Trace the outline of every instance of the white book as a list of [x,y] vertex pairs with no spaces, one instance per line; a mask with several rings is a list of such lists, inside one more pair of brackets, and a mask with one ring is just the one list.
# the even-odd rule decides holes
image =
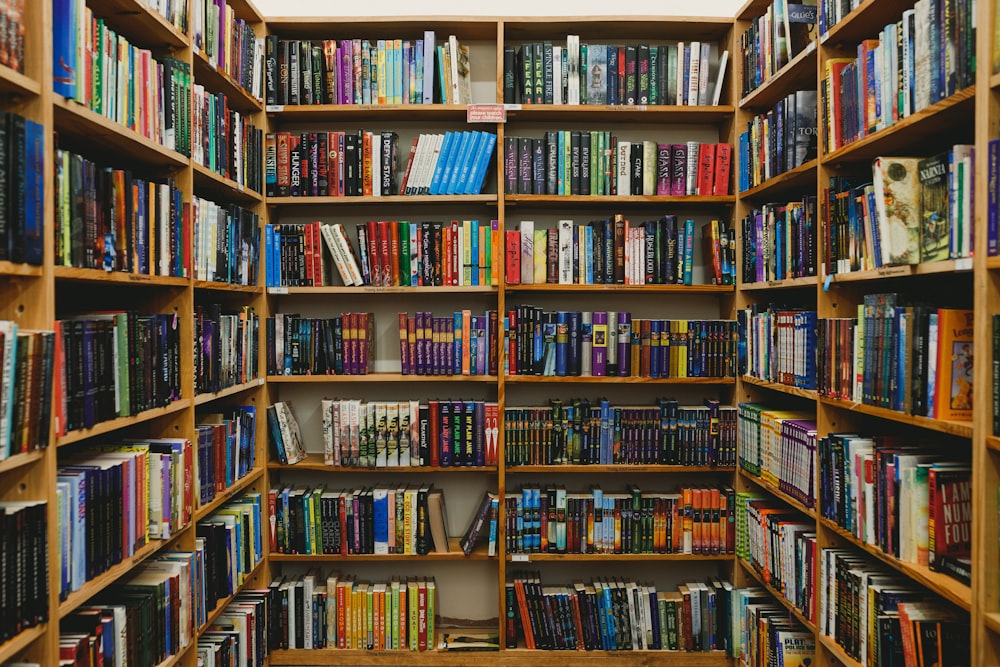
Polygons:
[[414,150],[412,162],[410,165],[404,194],[411,195],[419,194],[421,171],[426,152],[430,150],[432,143],[431,139],[432,135],[422,133],[418,135],[416,150]]
[[642,193],[645,196],[651,196],[656,194],[657,158],[657,142],[650,140],[644,140],[642,143],[642,158],[643,170]]
[[567,35],[567,71],[568,75],[567,98],[567,104],[579,105],[580,101],[579,78],[579,35]]
[[717,107],[720,103],[721,96],[724,80],[729,58],[729,50],[724,50],[720,58],[713,95],[712,105]]
[[695,141],[687,141],[687,159],[686,182],[686,195],[695,195],[697,183],[697,170],[699,154],[699,142]]
[[320,224],[321,234],[329,252],[334,261],[334,264],[345,286],[352,286],[356,284],[353,277],[348,268],[346,260],[335,236],[333,225],[327,224]]
[[557,45],[553,45],[553,104],[563,105],[562,91],[563,55],[564,52],[562,47]]
[[451,101],[455,104],[467,104],[468,100],[461,99],[460,92],[458,64],[459,56],[459,43],[456,35],[449,35],[449,45],[451,77]]
[[708,104],[709,67],[710,59],[711,45],[704,41],[701,45],[699,68],[698,89],[698,104],[703,106]]
[[912,111],[917,111],[929,105],[930,91],[929,68],[930,64],[929,5],[930,0],[917,0],[914,7],[914,43],[913,66],[914,98]]
[[558,240],[559,284],[573,284],[573,220],[560,220],[558,224]]
[[434,173],[441,151],[445,136],[444,134],[428,135],[429,144],[420,165],[420,171],[418,177],[418,181],[420,188],[419,194],[427,194],[431,185]]
[[534,280],[534,266],[533,262],[534,252],[534,221],[521,221],[518,226],[521,242],[520,249],[521,253],[520,260],[520,269],[521,273],[520,280],[521,284],[533,284]]
[[688,88],[686,92],[688,105],[697,105],[698,101],[698,89],[700,77],[700,65],[701,43],[693,40],[690,44],[690,52],[688,66]]
[[903,101],[900,116],[905,118],[913,112],[911,104],[912,99],[911,78],[910,74],[913,70],[913,50],[911,46],[914,35],[913,30],[915,18],[915,9],[908,9],[902,13],[902,23],[903,30],[902,43],[903,57],[902,66],[902,97]]
[[631,161],[630,157],[631,143],[626,141],[619,140],[616,149],[617,170],[616,168],[617,178],[616,186],[618,196],[629,196],[631,192]]
[[580,356],[581,372],[581,376],[590,376],[592,373],[592,311],[582,311],[581,316],[581,351]]

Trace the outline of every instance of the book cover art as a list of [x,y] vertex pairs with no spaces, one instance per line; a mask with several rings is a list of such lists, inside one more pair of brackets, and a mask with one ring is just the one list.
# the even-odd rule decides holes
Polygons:
[[607,49],[600,46],[592,45],[587,51],[587,69],[585,99],[587,105],[604,105],[608,103],[607,84]]
[[918,164],[918,173],[921,197],[921,251],[920,262],[930,262],[945,260],[949,258],[949,241],[950,235],[948,157],[947,152],[920,160]]
[[938,342],[937,381],[935,389],[935,417],[939,419],[956,420],[971,420],[973,400],[973,310],[938,309]]
[[786,630],[778,630],[775,634],[775,642],[778,655],[777,664],[781,667],[811,667],[815,661],[815,638],[811,632]]
[[919,159],[903,157],[879,157],[874,160],[873,172],[879,233],[881,244],[882,265],[895,265],[916,264],[920,262],[920,208],[918,168]]
[[952,464],[935,464],[930,468],[928,477],[929,517],[928,531],[929,545],[929,567],[933,570],[942,570],[942,557],[957,558],[968,558],[971,554],[971,512],[972,508],[971,487],[971,469],[968,465]]

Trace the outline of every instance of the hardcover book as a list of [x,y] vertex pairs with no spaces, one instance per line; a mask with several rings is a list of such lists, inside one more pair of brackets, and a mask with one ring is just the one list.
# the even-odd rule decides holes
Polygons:
[[971,420],[973,401],[973,351],[974,347],[973,332],[973,310],[938,309],[937,372],[937,380],[934,393],[935,418],[951,420]]
[[877,157],[874,162],[873,173],[882,261],[882,265],[895,265],[916,264],[921,261],[920,244],[921,227],[920,212],[921,208],[919,182],[918,159],[905,157]]
[[949,259],[950,222],[948,152],[920,160],[918,164],[918,176],[920,184],[921,202],[921,229],[920,262],[933,262]]

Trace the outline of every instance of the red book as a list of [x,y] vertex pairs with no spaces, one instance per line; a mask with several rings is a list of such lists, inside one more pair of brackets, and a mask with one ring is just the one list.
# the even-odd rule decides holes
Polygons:
[[728,143],[721,143],[716,145],[715,170],[712,194],[718,196],[725,196],[730,194],[730,170],[732,155],[732,146]]
[[440,466],[440,437],[441,433],[440,428],[440,403],[436,400],[430,400],[428,404],[429,437],[430,441],[429,451],[430,455],[430,466],[435,467]]
[[319,222],[317,221],[308,224],[312,238],[311,251],[311,259],[313,266],[313,285],[317,286],[321,286],[325,285],[322,257],[322,250],[323,242]]
[[392,264],[390,250],[390,229],[393,225],[386,221],[378,221],[378,242],[379,262],[381,273],[380,286],[388,286],[392,285]]
[[276,523],[276,489],[269,489],[268,498],[268,517],[270,529],[270,548],[271,552],[277,552]]
[[399,223],[394,221],[388,224],[390,234],[389,241],[389,245],[390,285],[397,286],[401,285],[400,278],[399,262],[400,256]]
[[506,284],[511,285],[516,285],[520,284],[520,232],[516,230],[507,230],[505,233],[505,276]]
[[[445,255],[450,263],[450,282],[447,281],[443,284],[457,286],[460,284],[460,277],[462,274],[462,262],[464,254],[464,247],[460,247],[458,243],[458,235],[459,223],[456,219],[451,222],[449,241],[449,253]],[[463,243],[466,244],[470,243],[470,239],[464,239]]]
[[971,554],[971,470],[970,466],[940,464],[931,467],[928,473],[928,536],[929,568],[939,571],[942,557],[959,558],[968,558]]
[[379,260],[377,233],[377,223],[374,221],[366,221],[366,238],[368,258],[370,273],[370,284],[373,286],[383,286],[381,282],[381,267]]
[[404,173],[399,190],[397,194],[401,196],[405,194],[406,185],[410,175],[414,159],[417,146],[421,135],[417,135],[414,139],[411,146]]
[[716,144],[700,144],[698,154],[698,163],[696,179],[696,193],[703,196],[712,194],[713,190],[712,184],[715,170],[715,150]]

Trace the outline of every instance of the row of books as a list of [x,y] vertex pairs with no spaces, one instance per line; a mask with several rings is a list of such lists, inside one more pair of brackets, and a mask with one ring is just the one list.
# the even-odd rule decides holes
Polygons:
[[257,36],[253,28],[245,18],[238,17],[230,4],[216,0],[195,0],[191,5],[191,40],[194,47],[201,51],[215,69],[226,74],[253,97],[260,100],[263,96],[264,39]]
[[69,150],[57,149],[55,163],[55,261],[57,265],[141,274],[182,277],[190,275],[191,259],[190,240],[190,222],[184,214],[182,193],[171,179],[146,179],[130,170],[105,167]]
[[387,581],[372,581],[361,579],[354,575],[333,571],[325,576],[318,570],[309,570],[305,574],[279,577],[271,582],[270,589],[276,592],[282,610],[287,609],[287,614],[281,614],[277,640],[281,649],[337,649],[379,651],[421,651],[434,650],[438,606],[436,582],[433,577],[416,576],[406,577],[393,576]]
[[471,310],[463,310],[447,316],[439,317],[428,311],[419,311],[412,315],[400,313],[398,317],[401,366],[402,375],[496,375],[498,366],[498,324],[497,311],[488,309],[483,315],[473,315]]
[[0,501],[0,569],[3,573],[3,584],[0,588],[0,641],[7,641],[27,629],[48,621],[48,578],[47,505],[45,501]]
[[683,488],[671,493],[641,491],[637,485],[629,485],[625,492],[613,493],[603,491],[599,485],[591,485],[589,492],[568,493],[564,486],[521,485],[520,493],[515,492],[504,499],[507,553],[652,554],[709,554],[732,553],[735,545],[735,525],[731,519],[735,498],[732,489]]
[[252,306],[242,306],[234,313],[220,304],[197,304],[194,310],[195,339],[197,343],[194,358],[195,393],[215,393],[233,386],[246,383],[259,377],[259,319]]
[[220,601],[237,593],[261,561],[267,547],[267,526],[262,522],[266,519],[263,503],[267,500],[259,493],[250,491],[228,502],[208,517],[198,522],[195,527],[196,547],[205,551],[206,572],[203,585],[206,615],[216,609]]
[[787,609],[774,603],[770,593],[760,588],[735,590],[735,603],[739,606],[732,613],[735,630],[742,636],[735,655],[746,665],[810,665],[816,662],[816,638],[813,632],[804,628],[793,618],[789,616]]
[[261,263],[260,254],[260,217],[256,212],[234,204],[220,204],[210,200],[194,196],[187,206],[193,227],[194,244],[193,253],[193,276],[195,280],[241,285],[256,285]]
[[889,24],[880,30],[876,39],[864,39],[858,44],[856,58],[831,58],[826,61],[821,83],[825,95],[822,110],[827,152],[831,152],[886,127],[973,84],[975,77],[975,30],[974,11],[969,0],[924,0],[902,12],[900,20]]
[[[505,278],[508,285],[535,284],[693,284],[695,256],[695,223],[693,219],[679,221],[676,215],[665,215],[658,219],[633,224],[621,214],[584,225],[576,225],[573,220],[560,220],[554,228],[536,228],[534,221],[521,220],[516,230],[507,230],[505,238]],[[735,229],[729,229],[724,222],[714,220],[702,225],[703,260],[706,264],[706,277],[713,284],[735,284]]]
[[554,312],[525,304],[509,312],[505,322],[506,373],[510,375],[652,377],[659,378],[733,377],[736,364],[736,322],[728,320],[688,320],[632,319],[629,311]]
[[266,588],[258,589],[245,589],[236,595],[219,616],[214,624],[204,629],[198,638],[196,649],[198,664],[207,667],[223,667],[231,664],[246,654],[249,666],[263,667],[271,650],[277,649],[276,634],[280,621],[280,604],[276,592]]
[[858,317],[822,320],[818,323],[821,360],[818,376],[818,390],[824,395],[936,419],[971,420],[973,395],[973,311],[912,304],[901,294],[868,294],[858,308]]
[[142,314],[132,311],[115,311],[104,313],[89,313],[57,321],[55,342],[54,367],[56,393],[53,399],[58,435],[82,428],[90,428],[99,422],[134,415],[145,410],[165,406],[181,397],[180,331],[173,314]]
[[16,321],[0,320],[0,460],[19,454],[48,447],[49,441],[49,425],[52,412],[54,337],[52,332],[21,329]]
[[224,177],[234,181],[239,189],[248,189],[259,194],[264,191],[263,174],[264,159],[263,150],[264,131],[252,122],[248,115],[231,109],[226,95],[209,91],[199,84],[193,84],[192,157],[193,161]]
[[43,223],[44,181],[44,134],[40,124],[4,109],[0,114],[0,201],[0,260],[37,265],[42,265],[44,246]]
[[503,59],[503,92],[505,104],[669,105],[718,105],[729,51],[718,54],[718,63],[712,63],[713,43],[695,41],[656,45],[645,43],[618,45],[580,43],[579,35],[567,35],[565,47],[551,41],[529,42],[518,45],[505,45]]
[[326,485],[272,488],[269,494],[269,514],[272,527],[271,552],[299,554],[409,554],[448,553],[450,548],[443,490],[421,483],[395,487],[386,486],[362,487],[351,489],[327,489]]
[[525,648],[547,650],[647,650],[710,651],[724,648],[731,640],[728,600],[733,590],[732,584],[714,578],[705,583],[691,581],[678,585],[676,591],[659,590],[653,585],[640,584],[630,578],[598,577],[587,583],[577,580],[571,585],[543,585],[538,572],[514,572],[505,585],[505,603],[507,614],[505,641],[508,648],[518,647],[521,639]]
[[741,192],[760,185],[781,174],[796,168],[817,157],[817,90],[798,90],[781,99],[769,110],[754,116],[747,124],[747,130],[741,133],[737,142],[739,188]]
[[820,610],[817,631],[834,639],[850,657],[869,667],[893,664],[912,666],[942,663],[945,653],[953,664],[970,664],[970,628],[968,620],[941,602],[929,600],[927,592],[883,565],[852,550],[827,548],[820,551]]
[[808,3],[794,4],[788,0],[774,0],[759,17],[752,20],[748,28],[740,37],[742,64],[741,98],[746,96],[774,77],[785,66],[816,41],[817,5]]
[[739,326],[740,348],[739,369],[741,374],[767,381],[807,389],[817,389],[817,372],[821,375],[824,371],[821,364],[817,369],[817,318],[816,311],[790,309],[769,304],[765,305],[755,305],[737,312]]
[[759,403],[741,403],[738,407],[738,444],[740,468],[770,486],[794,498],[807,507],[815,507],[815,494],[814,479],[816,463],[816,444],[817,430],[814,413],[776,409]]
[[971,511],[972,503],[971,466],[968,460],[955,461],[942,452],[902,442],[894,438],[832,433],[819,441],[820,480],[821,484],[820,507],[824,517],[832,520],[866,544],[870,544],[903,561],[928,566],[933,570],[944,572],[968,585],[971,578]]
[[267,407],[267,414],[269,443],[273,446],[279,462],[284,465],[292,465],[306,458],[306,452],[299,424],[292,410],[292,403],[285,401],[277,401]]
[[268,375],[364,375],[372,372],[376,354],[374,313],[361,313],[353,312],[330,318],[308,318],[293,314],[278,314],[266,320]]
[[327,251],[344,286],[449,286],[498,285],[499,264],[494,258],[499,236],[498,221],[453,220],[449,222],[370,221],[356,224],[357,252],[343,224],[315,222],[298,225],[265,225],[266,252],[269,259],[268,286],[305,285],[321,286],[334,284],[335,276],[323,247]]
[[193,487],[195,455],[189,440],[182,439],[137,440],[82,453],[69,461],[61,461],[57,476],[57,502],[60,539],[60,599],[81,588],[85,583],[130,557],[152,540],[168,538],[190,522],[193,512]]
[[[421,134],[414,138],[398,193],[402,195],[471,195],[483,192],[497,140],[497,135],[483,131],[467,131],[457,132],[449,131],[441,135]],[[383,187],[382,194],[396,194],[395,179],[387,187]]]
[[370,40],[366,38],[316,40],[284,40],[272,34],[265,39],[266,59],[266,105],[355,104],[472,104],[470,48],[453,35],[438,45],[435,30],[424,30],[422,39],[385,38]]
[[187,34],[187,29],[189,21],[189,13],[187,2],[180,0],[150,0],[148,6],[166,19],[183,34]]
[[254,469],[255,459],[256,406],[244,404],[223,413],[208,413],[199,415],[196,427],[197,494],[200,506],[207,505]]
[[56,393],[53,398],[54,410],[57,420],[57,435],[83,428],[90,428],[98,422],[137,414],[145,410],[164,406],[180,398],[180,332],[171,314],[140,314],[133,311],[114,311],[105,313],[89,313],[58,321],[56,330],[54,366]]
[[736,410],[731,406],[720,406],[715,399],[707,399],[704,406],[678,404],[676,398],[657,399],[654,407],[614,406],[605,398],[564,400],[552,398],[546,406],[505,407],[504,426],[505,465],[620,465],[649,464],[734,467],[737,442]]
[[20,73],[25,71],[25,51],[24,47],[25,35],[25,0],[13,0],[4,6],[0,19],[4,27],[3,33],[4,38],[0,46],[0,64]]
[[496,466],[498,462],[498,406],[495,402],[476,400],[379,401],[369,402],[358,399],[321,399],[323,426],[323,463],[332,466],[381,468],[414,467]]
[[67,0],[58,0],[53,7],[53,62],[60,64],[53,80],[54,92],[68,99],[77,101],[88,109],[128,128],[148,139],[186,156],[190,156],[191,136],[191,95],[192,77],[190,64],[171,57],[154,57],[152,51],[135,46],[111,28],[89,8]]
[[811,621],[815,620],[816,604],[814,587],[805,582],[815,582],[817,544],[814,521],[805,520],[801,514],[782,505],[769,498],[741,493],[736,498],[736,520],[740,525],[735,532],[746,537],[739,541],[743,551],[737,554],[776,592]]
[[742,221],[743,257],[743,283],[751,283],[817,276],[817,196],[805,195],[802,200],[765,204],[759,209],[753,208]]

